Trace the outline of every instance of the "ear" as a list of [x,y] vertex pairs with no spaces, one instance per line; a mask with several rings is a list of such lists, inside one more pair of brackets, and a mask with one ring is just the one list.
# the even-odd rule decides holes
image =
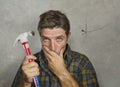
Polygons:
[[71,34],[71,32],[69,32],[68,35],[68,40],[70,38]]

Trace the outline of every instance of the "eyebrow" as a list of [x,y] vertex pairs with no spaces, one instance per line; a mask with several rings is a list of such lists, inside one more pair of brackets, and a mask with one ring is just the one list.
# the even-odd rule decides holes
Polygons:
[[40,37],[45,38],[49,39],[50,38],[46,36],[42,36]]
[[[40,37],[44,38],[48,38],[49,40],[49,37],[43,35]],[[56,37],[56,38],[61,37],[65,38],[64,37],[63,35],[59,35],[57,36]]]
[[58,35],[60,36],[56,36],[59,37],[65,37],[62,35]]

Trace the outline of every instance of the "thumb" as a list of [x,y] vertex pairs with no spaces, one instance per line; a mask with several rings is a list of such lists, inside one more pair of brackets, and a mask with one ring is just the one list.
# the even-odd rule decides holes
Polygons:
[[31,55],[27,55],[25,60],[29,63],[37,59],[35,56]]

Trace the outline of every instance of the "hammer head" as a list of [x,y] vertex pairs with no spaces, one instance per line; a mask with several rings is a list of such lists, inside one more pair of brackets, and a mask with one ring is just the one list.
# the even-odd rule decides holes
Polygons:
[[13,46],[17,45],[15,44],[20,41],[21,43],[26,42],[28,42],[28,36],[34,36],[35,35],[34,31],[28,31],[30,32],[26,32],[19,35],[16,39],[13,45]]

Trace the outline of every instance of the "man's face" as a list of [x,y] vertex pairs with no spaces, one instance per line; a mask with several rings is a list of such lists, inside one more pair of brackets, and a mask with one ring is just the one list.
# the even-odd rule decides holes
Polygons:
[[52,29],[48,28],[44,28],[41,32],[41,41],[42,45],[43,45],[47,47],[49,47],[47,48],[57,53],[57,54],[61,54],[60,53],[61,50],[65,50],[66,45],[68,37],[66,35],[65,31],[61,28],[54,28]]

